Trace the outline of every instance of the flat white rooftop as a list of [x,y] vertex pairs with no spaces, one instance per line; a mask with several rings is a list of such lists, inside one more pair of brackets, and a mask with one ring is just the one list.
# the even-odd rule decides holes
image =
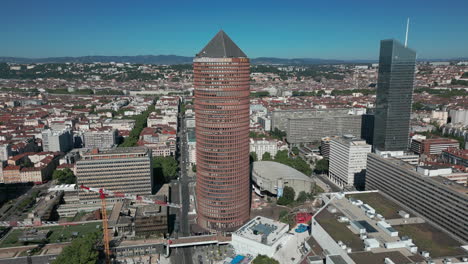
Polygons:
[[280,239],[283,235],[287,233],[289,229],[289,225],[270,219],[260,216],[258,216],[251,220],[246,224],[237,230],[234,234],[248,239],[260,243],[267,245],[271,245]]

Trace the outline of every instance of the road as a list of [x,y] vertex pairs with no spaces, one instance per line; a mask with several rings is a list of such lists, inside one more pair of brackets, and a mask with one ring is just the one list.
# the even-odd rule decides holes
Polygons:
[[[182,204],[182,208],[176,213],[176,222],[179,230],[174,230],[178,233],[176,236],[190,236],[190,230],[188,214],[190,204],[189,189],[189,180],[187,172],[188,158],[188,153],[186,131],[186,126],[184,118],[182,114],[179,114],[178,150],[178,161],[180,166],[179,177],[179,181],[175,184],[179,189],[179,193],[178,202]],[[185,263],[192,264],[192,248],[187,247],[185,248],[178,248],[172,252],[171,263]]]
[[328,185],[332,192],[338,192],[342,191],[342,190],[327,178],[325,174],[314,174],[314,176],[316,176],[318,178],[323,182]]
[[48,183],[40,185],[35,185],[30,188],[30,189],[20,196],[14,200],[14,202],[11,209],[9,209],[7,213],[3,211],[9,206],[5,204],[0,210],[1,215],[0,216],[0,221],[22,221],[26,217],[26,213],[23,212],[23,210],[19,210],[18,207],[22,201],[30,197],[31,197],[34,191],[38,191],[41,193],[47,192],[47,190],[51,185],[51,181],[48,182]]

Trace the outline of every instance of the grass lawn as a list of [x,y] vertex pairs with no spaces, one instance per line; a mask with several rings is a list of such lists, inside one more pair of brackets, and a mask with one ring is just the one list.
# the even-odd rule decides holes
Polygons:
[[347,227],[345,223],[341,223],[337,220],[340,215],[338,214],[332,214],[326,210],[323,210],[316,218],[319,223],[332,238],[336,241],[343,241],[346,245],[351,247],[353,251],[361,251],[364,249],[364,245],[359,236],[355,234]]
[[18,241],[18,239],[22,232],[21,230],[12,230],[8,235],[8,236],[4,238],[4,239],[0,244],[0,248],[9,247],[20,246],[24,245]]
[[[101,230],[102,224],[98,222],[82,224],[71,226],[64,226],[42,227],[37,229],[47,229],[51,231],[51,232],[48,238],[48,243],[56,243],[67,242],[71,241],[73,237],[72,232],[78,232],[78,235],[81,236],[88,233]],[[15,229],[0,243],[0,248],[20,246],[23,246],[24,244],[18,240],[24,230],[25,229]],[[34,242],[30,244],[35,244]]]
[[95,223],[82,224],[71,226],[56,226],[49,228],[48,229],[52,231],[51,235],[49,235],[49,243],[55,243],[66,242],[70,241],[73,237],[72,233],[74,232],[78,232],[78,235],[81,236],[85,234],[95,232],[93,231],[98,231],[102,229],[102,224],[98,222],[93,222]]
[[453,256],[461,255],[465,253],[463,249],[459,247],[462,245],[444,233],[435,228],[428,224],[409,224],[405,225],[393,226],[393,227],[398,230],[400,236],[409,236],[418,247],[418,251],[422,251],[421,250],[430,252],[430,256],[433,258]]
[[362,194],[353,194],[348,196],[356,199],[361,200],[365,203],[368,204],[375,209],[377,214],[381,214],[383,216],[387,219],[391,219],[402,218],[398,213],[399,210],[402,210],[402,208],[393,202],[389,200],[380,194],[378,193],[364,193]]

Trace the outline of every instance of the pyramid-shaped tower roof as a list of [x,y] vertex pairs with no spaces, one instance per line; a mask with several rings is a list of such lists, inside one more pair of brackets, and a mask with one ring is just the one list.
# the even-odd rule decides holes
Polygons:
[[220,30],[211,40],[196,56],[197,57],[223,58],[229,58],[248,57],[231,39],[223,30]]

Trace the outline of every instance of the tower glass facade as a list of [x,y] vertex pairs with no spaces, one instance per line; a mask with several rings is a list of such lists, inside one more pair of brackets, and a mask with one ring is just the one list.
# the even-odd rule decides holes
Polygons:
[[194,74],[196,129],[197,182],[196,186],[198,223],[202,227],[211,231],[232,231],[243,225],[250,218],[250,204],[249,127],[250,64],[248,58],[224,32],[220,31],[194,59]]
[[414,79],[416,52],[406,47],[395,40],[382,40],[380,50],[378,83],[374,127],[374,149],[381,151],[405,151],[408,147],[408,141]]

